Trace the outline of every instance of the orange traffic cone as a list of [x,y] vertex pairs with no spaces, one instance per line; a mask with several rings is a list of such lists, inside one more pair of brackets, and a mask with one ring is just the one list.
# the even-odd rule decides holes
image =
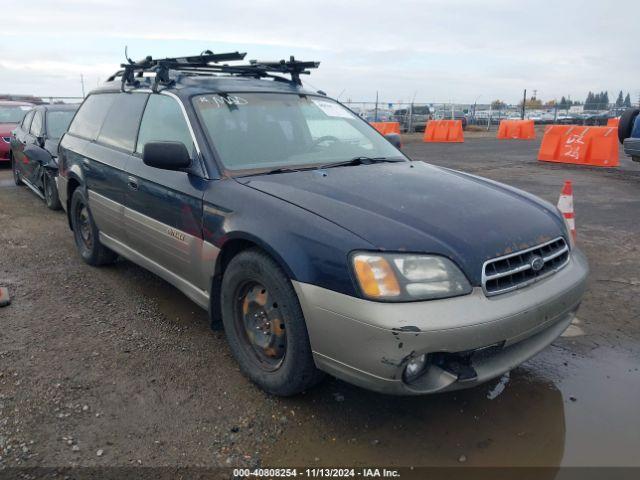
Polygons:
[[561,192],[557,206],[568,224],[570,232],[575,242],[576,236],[575,217],[573,205],[573,193],[571,181],[565,181],[564,185]]

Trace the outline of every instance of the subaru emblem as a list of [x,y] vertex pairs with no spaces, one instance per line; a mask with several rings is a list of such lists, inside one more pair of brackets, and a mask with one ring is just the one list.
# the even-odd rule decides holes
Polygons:
[[545,262],[543,258],[539,256],[533,256],[530,261],[530,266],[533,271],[536,272],[540,271],[544,266]]

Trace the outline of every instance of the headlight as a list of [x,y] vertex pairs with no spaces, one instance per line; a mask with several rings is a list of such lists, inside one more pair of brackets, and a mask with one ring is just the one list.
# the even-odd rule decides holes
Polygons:
[[428,255],[374,253],[359,252],[353,255],[352,259],[356,279],[362,292],[366,297],[377,300],[396,301],[430,300],[467,294],[471,292],[471,286],[465,276],[455,264],[445,257]]

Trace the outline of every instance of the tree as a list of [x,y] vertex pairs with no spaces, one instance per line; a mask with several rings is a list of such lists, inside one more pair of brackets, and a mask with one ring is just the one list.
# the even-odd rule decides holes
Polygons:
[[595,103],[595,99],[594,94],[590,91],[589,91],[586,99],[584,105],[584,109],[587,110],[593,109],[593,104]]
[[505,103],[500,100],[494,100],[491,104],[491,108],[494,110],[502,110],[506,108],[507,107],[506,103]]
[[628,92],[624,100],[623,106],[629,108],[631,108],[632,107],[630,95]]
[[624,100],[623,93],[624,92],[620,91],[616,101],[615,103],[616,107],[622,107],[624,104]]

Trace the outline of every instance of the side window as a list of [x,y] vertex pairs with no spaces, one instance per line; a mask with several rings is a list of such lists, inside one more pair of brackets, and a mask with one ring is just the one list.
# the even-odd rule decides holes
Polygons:
[[30,134],[36,136],[41,135],[43,130],[43,115],[41,111],[36,111],[34,115],[33,120],[30,127]]
[[148,94],[126,93],[122,93],[118,95],[105,118],[97,140],[104,144],[131,152],[134,150],[138,129]]
[[136,150],[137,153],[142,153],[145,143],[153,141],[169,141],[182,142],[190,152],[194,152],[194,144],[186,121],[177,100],[166,95],[155,94],[150,96],[140,125]]
[[82,104],[69,128],[69,133],[82,137],[89,140],[95,140],[102,126],[104,119],[108,113],[111,106],[118,95],[115,93],[111,94],[94,94],[89,96]]
[[29,132],[30,127],[32,122],[35,111],[31,110],[31,111],[27,113],[27,114],[23,120],[22,125],[22,130],[25,132]]

